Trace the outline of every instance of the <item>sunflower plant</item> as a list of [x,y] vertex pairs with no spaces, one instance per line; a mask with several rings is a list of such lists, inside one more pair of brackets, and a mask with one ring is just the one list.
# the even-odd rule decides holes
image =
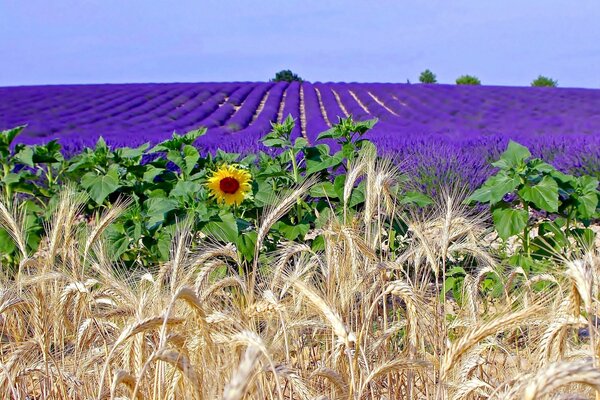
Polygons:
[[[340,211],[348,165],[359,151],[373,151],[375,147],[362,137],[377,121],[356,122],[350,117],[341,120],[312,143],[303,137],[292,137],[296,121],[290,115],[281,124],[273,123],[271,132],[262,139],[263,151],[245,155],[218,150],[213,154],[202,154],[194,142],[208,131],[200,128],[181,135],[177,133],[152,147],[147,144],[134,148],[123,147],[112,148],[101,137],[93,148],[85,148],[68,158],[62,156],[60,145],[54,141],[42,146],[10,145],[14,138],[22,131],[20,127],[0,133],[1,190],[8,198],[16,194],[23,197],[28,210],[29,236],[33,250],[37,246],[36,233],[51,220],[59,200],[59,189],[68,183],[84,200],[84,211],[89,218],[113,207],[119,199],[128,199],[128,210],[107,229],[107,235],[112,247],[111,255],[126,265],[152,265],[168,259],[173,236],[179,221],[190,221],[192,230],[199,236],[207,235],[224,242],[235,243],[242,258],[250,261],[255,253],[256,229],[267,207],[273,206],[284,193],[308,179],[316,181],[305,199],[297,201],[292,210],[274,224],[262,244],[272,251],[281,240],[303,240],[307,234],[327,222],[330,214]],[[15,250],[5,230],[0,230],[0,249],[0,258],[9,263]],[[353,192],[346,207],[359,212],[365,200],[361,182]],[[317,236],[311,243],[317,249],[320,240]],[[191,243],[192,250],[199,240]]]

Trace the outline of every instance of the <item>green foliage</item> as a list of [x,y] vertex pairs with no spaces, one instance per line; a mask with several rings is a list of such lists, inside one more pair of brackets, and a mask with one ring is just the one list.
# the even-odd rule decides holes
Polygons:
[[531,82],[531,86],[534,87],[557,87],[558,83],[557,81],[545,76],[539,75],[538,77]]
[[420,73],[419,80],[420,82],[430,84],[437,83],[436,75],[431,71],[427,69]]
[[[309,231],[320,228],[326,223],[330,210],[342,210],[345,173],[356,156],[365,152],[376,154],[375,146],[362,137],[377,121],[354,121],[351,117],[343,119],[319,137],[336,140],[342,147],[335,153],[324,143],[309,144],[306,139],[290,137],[296,121],[289,115],[282,124],[272,124],[272,131],[261,139],[264,145],[275,150],[275,155],[261,152],[241,158],[241,154],[218,151],[213,155],[201,156],[194,144],[195,140],[207,131],[202,128],[182,135],[176,134],[150,149],[148,144],[135,148],[126,147],[111,149],[101,137],[93,148],[88,148],[69,159],[64,159],[56,142],[50,142],[42,146],[10,145],[23,127],[0,132],[0,186],[4,204],[11,204],[14,195],[18,194],[26,199],[21,205],[27,215],[29,244],[34,251],[44,227],[51,218],[63,186],[68,185],[86,198],[84,212],[87,217],[110,208],[120,199],[128,199],[131,207],[107,230],[113,256],[126,265],[153,265],[167,259],[177,221],[188,221],[192,230],[199,235],[209,235],[218,240],[235,244],[242,258],[252,260],[256,238],[256,228],[267,207],[276,203],[277,198],[308,179],[317,181],[306,198],[297,202],[290,212],[274,225],[263,244],[274,251],[279,241],[303,239]],[[236,164],[252,173],[252,192],[242,204],[236,207],[220,205],[210,199],[206,184],[208,176],[222,164]],[[16,248],[5,231],[0,229],[0,257],[6,266],[16,259]],[[356,185],[346,205],[353,214],[364,205],[364,182]],[[401,193],[402,204],[425,205],[431,201],[428,197],[416,192]],[[313,241],[317,247],[323,241],[317,237]],[[142,164],[143,157],[152,159]]]
[[476,76],[470,75],[462,75],[456,79],[456,84],[459,85],[481,85],[481,81]]
[[[520,253],[513,259],[525,266],[532,266],[532,260],[543,260],[553,253],[558,254],[571,248],[573,243],[582,244],[593,239],[595,233],[587,228],[592,220],[599,217],[599,208],[600,192],[598,188],[598,179],[590,176],[576,177],[562,173],[540,159],[532,158],[528,149],[512,140],[507,149],[493,165],[499,169],[497,173],[489,178],[482,186],[472,194],[468,201],[488,204],[491,210],[494,224],[499,237],[505,240],[517,236],[521,244]],[[534,228],[537,228],[537,234],[533,236]]]
[[276,73],[274,78],[270,81],[277,82],[290,82],[297,81],[302,82],[303,80],[300,76],[294,73],[290,70],[289,69],[287,70],[282,70]]

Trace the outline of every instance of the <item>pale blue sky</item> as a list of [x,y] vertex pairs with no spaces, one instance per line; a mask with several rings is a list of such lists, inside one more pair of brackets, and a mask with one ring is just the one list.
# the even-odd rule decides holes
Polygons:
[[466,73],[477,75],[486,84],[526,86],[540,73],[558,80],[560,86],[600,88],[600,0],[408,0],[332,1],[294,0],[220,1],[164,0],[0,0],[0,86],[30,84],[135,82],[266,81],[279,69],[290,68],[308,81],[395,82],[417,81],[419,73],[427,67],[435,72],[442,83],[453,83],[457,76]]

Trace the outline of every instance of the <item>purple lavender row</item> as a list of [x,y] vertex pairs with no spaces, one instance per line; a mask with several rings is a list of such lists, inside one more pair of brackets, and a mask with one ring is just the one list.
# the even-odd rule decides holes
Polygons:
[[227,122],[227,127],[232,131],[236,131],[247,127],[251,122],[255,112],[264,97],[268,91],[273,85],[272,83],[263,83],[261,84],[257,84],[234,115]]
[[297,121],[291,135],[292,139],[296,139],[302,135],[301,131],[300,114],[300,82],[291,82],[288,86],[285,93],[285,101],[282,114],[282,119],[286,119],[289,114]]
[[342,104],[343,104],[348,113],[352,115],[355,119],[360,120],[372,118],[372,115],[367,113],[355,99],[350,93],[348,85],[338,84],[332,84],[332,88],[338,95]]
[[347,116],[340,106],[331,89],[330,85],[319,83],[314,84],[315,90],[319,91],[323,105],[325,109],[328,119],[332,124],[337,123],[339,117],[345,118]]
[[279,82],[270,88],[268,96],[261,111],[253,122],[251,128],[257,131],[260,136],[258,139],[268,133],[271,129],[271,122],[277,122],[279,110],[283,97],[283,95],[289,84],[286,82]]
[[308,139],[311,143],[315,142],[319,134],[329,129],[329,126],[326,122],[321,111],[319,101],[314,86],[308,83],[303,83],[302,85],[304,101],[304,112],[306,120],[306,134]]

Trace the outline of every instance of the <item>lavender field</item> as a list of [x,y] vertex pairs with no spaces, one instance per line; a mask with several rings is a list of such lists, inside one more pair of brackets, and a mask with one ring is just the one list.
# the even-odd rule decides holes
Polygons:
[[293,136],[304,136],[311,142],[341,116],[353,115],[357,121],[377,117],[380,121],[366,136],[377,144],[381,152],[393,155],[408,169],[417,169],[416,173],[432,181],[458,179],[469,181],[472,187],[478,186],[490,172],[489,161],[495,158],[511,139],[519,142],[560,169],[569,172],[598,174],[600,161],[600,90],[584,89],[441,85],[341,83],[259,83],[234,82],[224,83],[121,84],[0,87],[0,129],[29,124],[19,141],[30,144],[58,139],[68,154],[91,145],[102,135],[110,145],[133,146],[147,142],[154,143],[171,135],[172,131],[183,132],[202,126],[208,127],[208,134],[198,140],[197,145],[205,153],[218,149],[243,153],[259,148],[258,140],[269,131],[271,121],[280,121],[290,114],[298,121]]

